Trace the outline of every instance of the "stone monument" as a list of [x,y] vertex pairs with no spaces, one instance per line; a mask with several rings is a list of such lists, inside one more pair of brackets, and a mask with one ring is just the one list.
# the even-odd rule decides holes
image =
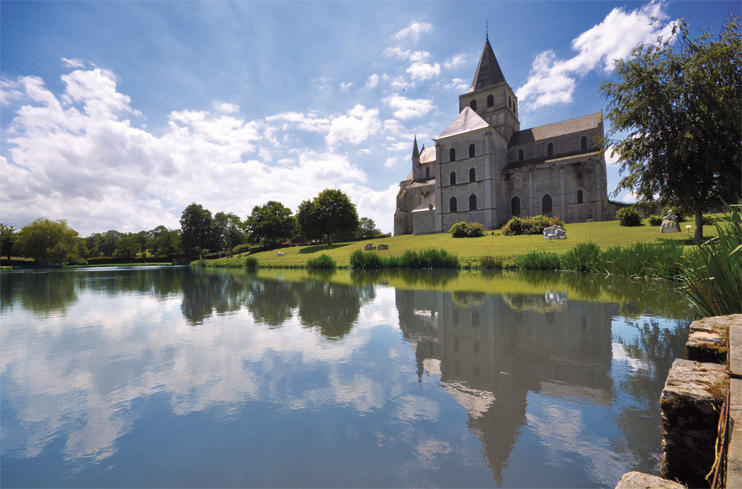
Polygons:
[[672,209],[668,209],[668,214],[664,217],[662,222],[660,231],[663,233],[680,232],[677,220],[677,216],[672,214]]

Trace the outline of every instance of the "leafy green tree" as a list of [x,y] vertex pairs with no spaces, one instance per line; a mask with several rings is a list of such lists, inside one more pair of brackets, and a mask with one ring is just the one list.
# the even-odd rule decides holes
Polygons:
[[177,230],[169,230],[164,226],[159,226],[151,231],[152,238],[147,243],[147,249],[157,257],[173,256],[181,253],[180,241],[180,237]]
[[7,256],[8,260],[10,260],[12,255],[15,251],[17,236],[13,226],[9,226],[2,223],[0,223],[0,256]]
[[[602,83],[601,90],[609,101],[607,117],[612,123],[604,147],[618,153],[621,174],[628,173],[619,183],[615,193],[624,190],[634,191],[645,202],[650,202],[657,193],[666,201],[680,201],[691,205],[695,213],[695,240],[701,240],[703,235],[702,212],[722,199],[732,201],[741,188],[742,169],[740,149],[740,139],[742,132],[742,47],[738,17],[731,17],[723,27],[719,35],[704,31],[697,39],[691,39],[687,24],[683,21],[676,26],[670,39],[659,39],[656,44],[637,46],[630,61],[617,60],[613,74],[618,81]],[[611,135],[627,131],[627,137],[621,141],[610,140]]]
[[366,217],[362,217],[359,222],[359,226],[356,233],[357,237],[362,238],[368,238],[376,236],[382,233],[381,232],[380,229],[376,228],[375,222],[371,219]]
[[144,249],[149,250],[152,254],[156,256],[160,256],[159,252],[160,250],[161,241],[160,239],[163,234],[169,232],[165,226],[160,225],[155,228],[149,232],[149,240],[145,244]]
[[359,221],[355,206],[350,201],[346,194],[339,190],[333,189],[326,189],[311,201],[304,201],[300,204],[297,217],[302,235],[309,239],[321,239],[326,236],[328,245],[331,244],[331,236],[337,234],[353,234],[358,227]]
[[205,209],[200,205],[192,203],[183,212],[180,220],[181,228],[181,244],[186,254],[190,256],[198,256],[203,252],[214,247],[213,230],[212,226],[213,222],[211,212]]
[[128,233],[122,237],[117,244],[117,247],[114,256],[129,259],[134,257],[143,249],[139,243],[138,234]]
[[292,211],[279,202],[270,201],[262,206],[255,206],[250,214],[245,221],[246,229],[249,235],[249,241],[254,244],[264,240],[274,242],[278,242],[286,240],[291,240],[296,234],[298,225],[296,217],[292,216]]
[[243,230],[243,224],[238,216],[233,213],[218,212],[214,217],[213,223],[214,237],[216,248],[222,250],[226,250],[231,257],[233,247],[246,242],[245,234]]
[[66,220],[52,221],[46,218],[40,218],[20,229],[16,244],[24,256],[32,258],[37,262],[41,261],[62,263],[78,261],[82,251],[81,242],[78,238],[78,233],[70,227]]

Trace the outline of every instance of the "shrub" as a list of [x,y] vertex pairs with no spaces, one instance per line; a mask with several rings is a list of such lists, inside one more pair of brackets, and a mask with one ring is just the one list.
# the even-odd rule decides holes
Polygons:
[[713,216],[709,214],[703,214],[702,219],[703,225],[715,225],[716,223],[716,218]]
[[248,268],[258,268],[258,259],[254,257],[250,256],[246,258],[245,265]]
[[237,254],[247,252],[251,251],[250,250],[250,244],[244,243],[246,244],[240,244],[234,247],[233,249],[233,253]]
[[633,227],[634,226],[641,226],[642,222],[642,218],[638,211],[632,207],[627,207],[617,211],[616,216],[621,226]]
[[468,237],[479,237],[484,236],[484,228],[482,224],[478,223],[468,223],[463,221],[453,225],[451,229],[452,236],[455,238]]
[[542,215],[538,215],[533,217],[527,217],[523,218],[515,217],[511,218],[508,222],[502,229],[502,234],[506,235],[543,234],[543,230],[548,227],[559,225],[564,229],[564,223],[559,217],[549,217]]
[[601,251],[599,245],[591,241],[588,241],[583,243],[579,243],[564,254],[561,258],[561,268],[568,270],[583,271],[589,271],[595,269],[599,266]]
[[332,269],[336,268],[336,262],[329,255],[323,254],[318,257],[307,261],[306,266],[307,268],[311,268]]
[[556,253],[542,252],[530,252],[517,258],[518,266],[523,269],[536,270],[556,270],[560,268],[560,257]]
[[485,255],[479,259],[480,267],[485,269],[489,269],[502,268],[503,266],[503,259],[500,257],[494,257],[489,255]]
[[653,215],[648,218],[648,222],[650,226],[660,226],[663,220],[662,216]]
[[368,252],[358,249],[353,252],[350,257],[350,267],[354,269],[383,268],[383,261],[381,256],[372,252]]
[[676,203],[671,205],[664,206],[662,209],[662,216],[666,216],[669,210],[673,211],[672,213],[677,216],[678,222],[684,222],[690,216],[695,215],[692,209],[685,205]]

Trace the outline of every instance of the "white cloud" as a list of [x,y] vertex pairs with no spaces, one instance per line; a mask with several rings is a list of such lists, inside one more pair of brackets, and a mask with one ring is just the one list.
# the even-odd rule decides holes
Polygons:
[[390,83],[390,88],[397,90],[403,90],[407,88],[414,87],[413,83],[407,81],[404,76],[400,75],[400,76],[394,78]]
[[428,33],[433,31],[432,25],[428,23],[423,23],[413,22],[407,27],[401,30],[395,34],[395,38],[398,40],[409,38],[415,41],[419,40],[422,33]]
[[349,82],[345,83],[341,83],[340,86],[341,91],[345,91],[349,89],[353,84],[352,82]]
[[15,82],[10,80],[2,79],[0,77],[0,105],[5,105],[9,104],[13,100],[22,99],[25,95],[24,91],[20,89],[23,87],[19,82]]
[[411,80],[416,80],[423,81],[434,77],[440,75],[441,70],[440,66],[437,62],[433,65],[425,63],[419,62],[415,62],[406,70],[411,76]]
[[444,89],[455,90],[467,90],[470,86],[466,80],[459,78],[454,78],[450,83],[442,85]]
[[376,74],[373,74],[368,78],[364,88],[368,89],[372,89],[377,87],[378,86],[380,77]]
[[384,163],[384,167],[387,168],[394,168],[398,163],[398,158],[396,157],[389,157],[391,158],[387,158],[386,162]]
[[579,53],[572,58],[560,61],[552,50],[540,53],[534,61],[528,81],[516,91],[518,98],[525,103],[524,109],[531,110],[543,106],[571,102],[576,83],[576,78],[594,70],[601,69],[606,72],[611,72],[615,59],[627,59],[631,54],[632,49],[641,44],[654,43],[659,36],[666,38],[671,35],[673,23],[663,28],[657,23],[652,24],[653,17],[659,20],[665,20],[669,17],[665,12],[666,3],[654,1],[644,6],[628,12],[623,8],[614,8],[601,23],[586,31],[572,41],[572,49]]
[[435,108],[432,101],[428,99],[410,99],[396,94],[388,97],[382,100],[388,105],[395,110],[394,115],[396,118],[404,120],[422,116],[426,114]]
[[220,103],[216,105],[216,109],[220,112],[224,114],[233,114],[238,113],[240,109],[238,105],[230,103]]
[[384,50],[384,55],[389,58],[396,58],[400,59],[409,60],[413,62],[423,61],[429,58],[432,55],[426,51],[419,51],[403,50],[398,47],[389,47]]
[[332,118],[331,127],[329,133],[326,137],[326,141],[329,147],[334,147],[341,141],[346,140],[350,143],[356,145],[364,141],[370,136],[380,131],[382,127],[382,125],[378,117],[379,112],[375,109],[367,109],[361,105],[356,105],[353,109],[349,110],[346,115],[336,116]]
[[443,63],[444,68],[448,70],[455,68],[461,65],[466,62],[466,57],[462,54],[458,54],[448,59]]
[[61,58],[64,67],[67,68],[84,68],[84,63],[82,60],[74,58],[70,59],[65,58]]

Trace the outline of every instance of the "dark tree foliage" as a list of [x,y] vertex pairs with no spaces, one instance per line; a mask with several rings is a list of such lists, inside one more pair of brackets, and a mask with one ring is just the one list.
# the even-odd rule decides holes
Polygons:
[[234,247],[246,241],[245,234],[243,230],[244,225],[238,216],[233,213],[218,212],[214,217],[212,228],[213,226],[215,245],[215,249],[226,250],[230,257]]
[[359,222],[359,226],[356,232],[356,236],[359,238],[368,238],[376,236],[383,233],[377,228],[375,222],[371,219],[366,217],[362,217]]
[[311,201],[304,201],[300,204],[297,216],[301,233],[305,237],[309,239],[321,239],[326,237],[328,245],[331,244],[331,236],[338,234],[352,234],[358,229],[359,221],[355,206],[350,201],[346,194],[339,190],[333,189],[326,189]]
[[[742,43],[739,30],[739,17],[731,17],[719,35],[707,32],[692,40],[687,25],[683,20],[674,29],[671,39],[659,39],[655,45],[637,46],[630,61],[617,60],[613,75],[619,81],[602,83],[601,90],[609,101],[607,117],[611,125],[604,147],[618,153],[622,178],[615,192],[626,190],[635,191],[642,202],[651,202],[658,193],[663,201],[677,201],[689,204],[694,209],[696,225],[695,238],[701,241],[703,234],[702,212],[710,206],[718,205],[721,198],[732,202],[740,191],[742,170],[740,148],[742,129]],[[627,137],[621,141],[611,140],[611,135],[627,131]]]
[[255,206],[245,222],[247,231],[249,234],[249,241],[254,244],[261,242],[261,240],[276,242],[293,239],[297,232],[298,225],[296,217],[292,216],[292,211],[279,202],[270,201],[262,206]]
[[17,236],[13,226],[9,226],[2,223],[0,223],[0,256],[7,256],[7,259],[10,260],[12,255],[15,251]]
[[198,256],[202,253],[214,247],[214,235],[212,227],[213,221],[211,212],[205,209],[200,205],[192,202],[183,212],[180,220],[181,228],[181,245],[185,253],[190,256]]
[[46,218],[40,218],[23,227],[18,234],[17,245],[19,251],[26,257],[32,258],[36,261],[62,263],[78,261],[84,253],[84,243],[78,237],[78,233],[64,220],[52,221]]
[[118,241],[114,256],[128,259],[136,257],[136,254],[142,250],[142,247],[139,243],[138,234],[133,233],[129,233],[125,235]]

